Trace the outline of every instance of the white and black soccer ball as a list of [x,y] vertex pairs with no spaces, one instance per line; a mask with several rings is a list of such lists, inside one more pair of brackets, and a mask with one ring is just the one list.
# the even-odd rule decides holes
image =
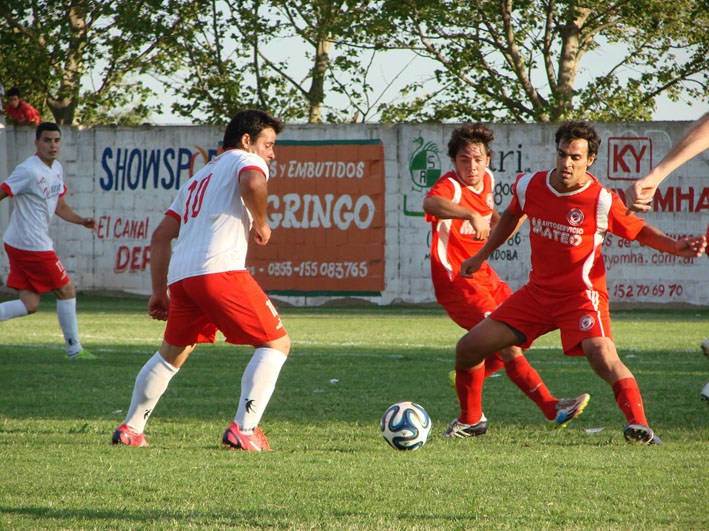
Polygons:
[[423,407],[413,402],[407,401],[394,404],[386,410],[381,420],[380,425],[383,437],[392,447],[398,450],[416,450],[425,444],[431,429],[431,421],[429,415]]

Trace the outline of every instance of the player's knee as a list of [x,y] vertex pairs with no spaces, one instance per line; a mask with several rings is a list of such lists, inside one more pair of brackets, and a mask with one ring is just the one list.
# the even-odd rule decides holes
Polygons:
[[36,313],[39,308],[40,302],[39,298],[35,299],[37,300],[31,299],[33,300],[24,300],[22,301],[26,309],[28,314],[31,314]]
[[456,347],[456,366],[466,369],[471,368],[479,364],[484,358],[479,349],[479,344],[471,333],[468,333],[459,340]]
[[268,342],[259,346],[270,348],[277,350],[287,356],[289,353],[291,346],[291,341],[288,333],[280,338]]

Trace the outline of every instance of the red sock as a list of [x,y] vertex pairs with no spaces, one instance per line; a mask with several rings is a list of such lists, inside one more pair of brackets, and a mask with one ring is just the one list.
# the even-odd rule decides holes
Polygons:
[[504,363],[505,370],[510,380],[526,394],[540,409],[548,420],[553,420],[556,416],[556,405],[559,400],[553,397],[537,372],[533,369],[524,356],[518,356]]
[[458,418],[459,422],[466,424],[475,424],[482,418],[481,397],[485,371],[484,366],[471,369],[462,369],[456,365],[456,390],[460,405],[461,412]]
[[631,377],[618,380],[612,386],[613,391],[618,405],[627,419],[628,424],[637,424],[648,425],[645,414],[641,395],[635,378]]
[[484,368],[485,370],[484,375],[484,379],[486,379],[491,375],[503,368],[504,364],[501,358],[497,355],[493,355],[486,358],[484,362]]

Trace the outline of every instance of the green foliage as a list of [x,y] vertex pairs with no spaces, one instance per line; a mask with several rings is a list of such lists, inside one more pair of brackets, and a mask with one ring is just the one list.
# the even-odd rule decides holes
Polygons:
[[[159,403],[146,430],[149,448],[112,447],[109,436],[126,413],[135,376],[160,343],[164,324],[148,318],[146,300],[78,296],[79,325],[86,346],[104,357],[98,363],[65,361],[52,298],[44,298],[39,313],[2,323],[3,345],[0,366],[0,527],[9,529],[266,528],[313,529],[702,529],[707,527],[709,427],[708,405],[699,400],[699,391],[707,378],[707,363],[697,346],[707,334],[708,310],[613,312],[614,334],[622,358],[639,381],[650,422],[664,441],[663,447],[627,446],[621,434],[623,419],[608,385],[592,373],[585,359],[561,355],[557,333],[541,338],[527,356],[557,397],[589,392],[593,398],[581,417],[562,430],[549,430],[538,410],[504,375],[485,382],[484,407],[491,424],[487,435],[475,439],[445,440],[438,437],[457,410],[455,395],[446,376],[452,365],[453,347],[462,333],[441,310],[403,307],[281,309],[281,315],[294,344],[261,425],[275,451],[256,454],[222,449],[219,439],[236,411],[241,374],[253,349],[223,344],[199,345]],[[413,399],[425,406],[435,423],[428,444],[416,452],[395,452],[381,439],[378,419],[391,402]],[[587,428],[605,428],[589,434]]]
[[150,110],[144,106],[145,98],[152,93],[138,78],[162,62],[170,52],[161,47],[177,21],[182,20],[183,6],[193,2],[176,0],[165,3],[160,0],[123,0],[115,2],[92,0],[33,1],[7,0],[0,12],[0,52],[4,60],[0,63],[0,77],[6,87],[16,85],[46,118],[50,112],[58,123],[90,125],[100,121],[131,123],[146,117]]
[[[422,120],[461,120],[559,121],[564,119],[619,120],[647,120],[652,116],[658,95],[704,100],[709,96],[709,10],[706,1],[682,0],[670,3],[660,0],[593,2],[570,0],[551,2],[532,0],[513,2],[498,0],[475,2],[415,0],[385,0],[385,19],[392,23],[375,25],[385,47],[410,49],[437,62],[441,66],[434,74],[436,81],[448,87],[437,97],[432,97],[426,106],[411,108],[411,118]],[[624,50],[620,61],[605,63],[600,75],[581,86],[577,75],[593,62],[606,61],[610,44]],[[393,25],[398,30],[392,37],[384,38]],[[392,113],[386,107],[382,114]]]

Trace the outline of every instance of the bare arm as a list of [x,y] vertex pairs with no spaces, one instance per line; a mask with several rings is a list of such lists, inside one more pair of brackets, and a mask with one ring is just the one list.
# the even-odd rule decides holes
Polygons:
[[8,195],[6,191],[4,189],[0,188],[0,201],[6,197],[8,197]]
[[701,256],[706,248],[706,238],[702,236],[688,237],[677,240],[666,235],[662,231],[651,225],[646,223],[643,228],[638,234],[636,240],[642,245],[670,254],[687,258]]
[[484,246],[473,256],[462,262],[461,266],[460,275],[464,277],[470,277],[475,273],[494,250],[507,241],[512,234],[516,231],[526,218],[526,216],[516,216],[506,209],[501,216],[490,236]]
[[149,302],[149,313],[154,319],[161,320],[167,319],[169,304],[169,298],[167,292],[167,277],[171,253],[171,241],[179,235],[180,222],[172,216],[166,215],[152,234],[150,254],[150,268],[152,287],[152,295]]
[[649,204],[652,199],[659,184],[676,168],[703,151],[709,148],[709,112],[693,124],[680,140],[662,160],[659,164],[652,169],[649,174],[637,181],[625,191],[626,199],[626,204],[629,210],[644,212],[649,210]]
[[458,205],[446,198],[437,196],[432,196],[424,198],[423,207],[424,211],[433,216],[439,219],[459,219],[468,220],[471,224],[475,232],[474,239],[479,240],[485,239],[489,236],[490,230],[490,222],[477,212]]
[[91,229],[95,232],[97,228],[95,219],[91,217],[81,217],[67,204],[63,196],[59,198],[55,211],[58,216],[66,221],[86,227]]
[[267,199],[268,195],[266,178],[262,173],[256,170],[247,170],[241,173],[239,182],[241,197],[246,207],[249,211],[253,219],[253,229],[254,241],[260,245],[266,245],[270,239],[271,231],[266,219],[267,207]]

